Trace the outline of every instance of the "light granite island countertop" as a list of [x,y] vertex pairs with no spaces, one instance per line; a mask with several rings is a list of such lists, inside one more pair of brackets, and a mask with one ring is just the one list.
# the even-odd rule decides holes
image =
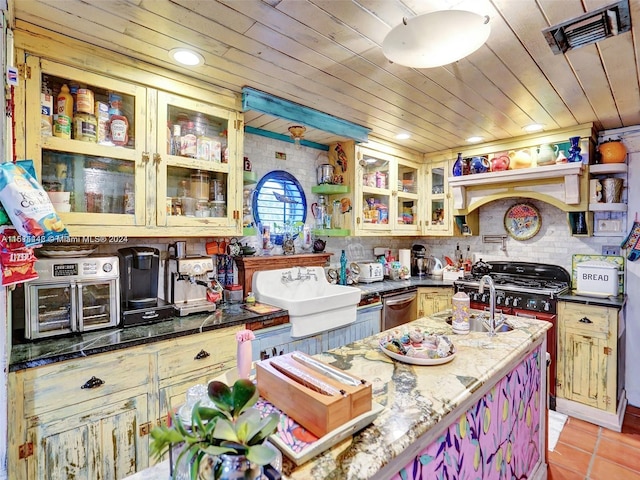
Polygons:
[[[379,343],[382,333],[314,357],[359,377],[372,381],[373,400],[385,407],[369,426],[300,466],[284,457],[283,478],[289,480],[331,479],[336,480],[440,478],[445,473],[451,478],[481,478],[485,480],[504,478],[546,478],[546,332],[551,323],[521,317],[507,316],[507,322],[515,328],[491,338],[486,333],[472,332],[466,335],[455,335],[446,321],[451,312],[445,311],[400,327],[419,326],[430,332],[449,335],[457,349],[456,356],[451,362],[434,366],[417,366],[395,361],[380,351]],[[136,480],[149,478],[146,471],[133,476]]]

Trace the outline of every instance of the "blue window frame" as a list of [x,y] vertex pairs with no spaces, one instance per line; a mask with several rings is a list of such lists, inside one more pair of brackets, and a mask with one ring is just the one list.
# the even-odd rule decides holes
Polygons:
[[271,240],[274,244],[281,245],[286,232],[290,232],[295,236],[298,232],[296,226],[304,223],[306,219],[307,205],[304,190],[296,178],[286,171],[276,170],[268,173],[259,181],[255,190],[252,205],[254,219],[259,227],[270,226]]

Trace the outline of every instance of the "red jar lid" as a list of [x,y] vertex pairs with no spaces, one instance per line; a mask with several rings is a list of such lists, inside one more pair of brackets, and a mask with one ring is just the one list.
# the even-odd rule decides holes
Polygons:
[[238,284],[230,284],[232,285],[227,285],[226,284],[225,289],[234,291],[241,290],[243,289],[242,285]]

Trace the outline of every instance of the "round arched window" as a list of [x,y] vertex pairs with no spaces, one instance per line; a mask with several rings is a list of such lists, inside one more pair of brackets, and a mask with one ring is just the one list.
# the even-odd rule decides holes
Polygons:
[[298,225],[305,224],[307,207],[305,194],[298,180],[288,172],[278,170],[269,172],[258,182],[252,203],[253,215],[257,225],[261,228],[269,226],[271,234],[271,241],[277,245],[281,245],[286,233],[291,233],[295,237],[298,232]]

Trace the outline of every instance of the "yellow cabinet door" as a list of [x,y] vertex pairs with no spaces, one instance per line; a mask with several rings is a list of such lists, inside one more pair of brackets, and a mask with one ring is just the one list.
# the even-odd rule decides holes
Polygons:
[[418,288],[418,317],[428,316],[451,308],[451,298],[453,294],[453,288],[445,288],[436,287],[432,288]]
[[[204,101],[187,98],[167,92],[158,91],[157,124],[163,128],[158,128],[157,141],[157,154],[154,158],[156,185],[156,223],[160,226],[178,227],[182,231],[196,233],[207,227],[216,227],[216,233],[220,235],[241,234],[242,171],[241,162],[243,124],[239,113],[220,108]],[[190,152],[183,145],[181,149],[173,145],[170,124],[175,132],[191,132],[195,145]]]
[[617,330],[618,310],[614,308],[600,307],[567,302],[559,302],[558,329],[558,353],[557,396],[610,412],[615,412],[617,407]]
[[[138,85],[85,71],[29,55],[25,61],[31,72],[26,81],[24,124],[25,135],[16,146],[17,155],[33,160],[40,180],[45,190],[70,192],[68,206],[55,206],[71,235],[96,236],[96,227],[101,226],[101,232],[123,234],[123,227],[134,229],[147,223],[145,207],[145,180],[149,157],[145,126],[147,88]],[[110,101],[119,105],[112,118],[117,114],[123,124],[128,124],[126,138],[122,144],[115,144],[111,136],[108,109],[106,119],[94,114],[83,113],[94,121],[81,120],[83,112],[71,118],[70,137],[52,135],[51,127],[43,128],[40,100],[42,90],[54,95],[66,84],[74,88],[80,85],[92,92],[96,102],[91,108],[94,112],[97,104],[107,109]],[[91,136],[85,132],[91,132],[96,141],[87,141]],[[85,126],[93,124],[93,130]]]
[[448,184],[448,178],[450,174],[450,162],[447,160],[430,163],[426,168],[426,191],[423,233],[428,235],[441,236],[449,236],[453,235],[453,217],[451,208],[452,202]]
[[149,466],[149,437],[144,427],[148,421],[148,398],[146,392],[139,393],[131,392],[131,396],[120,398],[109,397],[105,405],[104,400],[91,402],[85,405],[70,407],[52,411],[43,416],[27,418],[27,437],[33,448],[33,454],[26,459],[26,463],[20,464],[20,469],[11,474],[14,480],[64,480],[72,478],[78,480],[118,480]]

